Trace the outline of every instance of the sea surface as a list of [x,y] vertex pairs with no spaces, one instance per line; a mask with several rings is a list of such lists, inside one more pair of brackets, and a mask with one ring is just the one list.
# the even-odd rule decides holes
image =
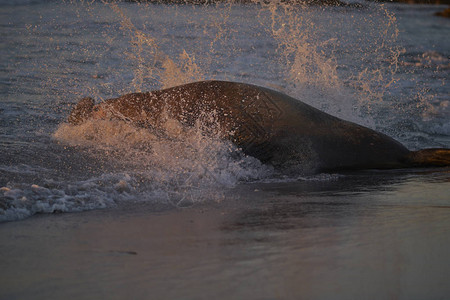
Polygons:
[[0,299],[96,298],[175,299],[407,299],[445,299],[449,297],[450,259],[450,169],[373,170],[327,174],[283,174],[245,154],[228,142],[207,134],[200,125],[180,137],[168,123],[163,138],[119,121],[97,121],[75,126],[66,123],[71,108],[82,97],[91,96],[98,102],[124,94],[164,88],[199,80],[217,79],[245,82],[276,89],[331,114],[386,133],[413,150],[436,147],[450,147],[450,20],[432,15],[447,6],[413,5],[359,1],[348,7],[301,6],[278,1],[237,4],[182,5],[107,1],[0,1],[0,211]]

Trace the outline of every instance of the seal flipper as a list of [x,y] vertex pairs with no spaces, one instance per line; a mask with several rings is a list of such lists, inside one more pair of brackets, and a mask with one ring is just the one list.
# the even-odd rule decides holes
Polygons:
[[417,151],[412,151],[408,154],[406,158],[406,162],[409,166],[414,167],[441,167],[450,166],[450,149],[440,148],[442,149],[436,148],[430,149],[425,149]]
[[82,123],[91,116],[93,111],[94,105],[94,101],[91,97],[88,97],[81,99],[77,104],[72,110],[68,118],[68,122],[72,124],[77,125]]

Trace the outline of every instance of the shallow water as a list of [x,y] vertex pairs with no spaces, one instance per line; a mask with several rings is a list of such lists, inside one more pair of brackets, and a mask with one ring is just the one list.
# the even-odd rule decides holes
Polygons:
[[221,203],[204,205],[186,209],[155,212],[155,207],[146,204],[75,214],[63,214],[52,217],[40,216],[20,222],[7,223],[0,226],[2,271],[0,276],[2,284],[0,299],[46,299],[50,298],[87,299],[99,298],[118,299],[129,297],[136,299],[231,299],[352,299],[357,298],[378,299],[382,298],[407,299],[445,299],[450,292],[447,282],[449,277],[448,252],[450,245],[448,193],[450,182],[449,172],[438,172],[424,174],[372,173],[353,174],[330,181],[309,181],[279,184],[260,184],[241,186],[235,195],[230,195]]
[[98,101],[131,92],[153,90],[202,79],[223,79],[252,83],[277,89],[332,114],[384,132],[413,149],[450,146],[450,87],[448,83],[450,68],[449,20],[432,16],[444,6],[363,3],[362,8],[240,5],[182,6],[93,1],[0,1],[0,29],[2,36],[0,70],[0,272],[0,299],[95,298],[166,298],[334,299],[348,298],[442,299],[450,294],[446,281],[450,274],[447,251],[450,247],[449,169],[380,171],[334,174],[282,175],[218,137],[205,134],[203,123],[180,137],[173,134],[173,124],[167,121],[164,138],[119,122],[97,121],[77,127],[65,124],[70,107],[83,96],[92,96]]

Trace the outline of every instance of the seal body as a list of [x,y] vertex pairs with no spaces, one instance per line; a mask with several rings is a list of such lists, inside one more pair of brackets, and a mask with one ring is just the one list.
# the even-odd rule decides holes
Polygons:
[[388,136],[365,127],[332,116],[285,94],[270,89],[248,84],[223,81],[201,81],[167,89],[143,93],[135,93],[108,100],[95,106],[90,98],[83,98],[69,116],[69,123],[78,124],[90,118],[115,118],[131,122],[137,125],[156,129],[161,128],[163,122],[168,119],[176,120],[184,127],[193,126],[200,118],[204,123],[209,121],[204,116],[214,116],[211,125],[219,128],[223,137],[229,139],[247,154],[255,157],[280,169],[318,172],[349,169],[386,168],[399,168],[411,165],[411,152],[401,144]]

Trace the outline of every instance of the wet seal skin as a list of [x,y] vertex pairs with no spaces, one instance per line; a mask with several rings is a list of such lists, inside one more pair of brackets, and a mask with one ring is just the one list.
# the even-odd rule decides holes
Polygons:
[[238,108],[242,113],[246,121],[242,125],[237,127],[239,131],[235,133],[236,137],[234,141],[246,149],[246,153],[251,153],[252,156],[257,157],[261,160],[265,161],[271,158],[272,154],[276,150],[274,145],[269,142],[273,132],[272,124],[278,119],[282,117],[283,112],[271,98],[263,91],[255,97],[241,101],[241,106]]
[[[364,169],[374,168],[379,169],[415,167],[444,167],[450,165],[450,149],[427,149],[419,151],[410,151],[400,143],[383,134],[357,124],[343,120],[323,112],[285,94],[266,88],[248,84],[223,81],[201,81],[167,89],[143,93],[135,93],[108,100],[94,106],[92,98],[83,98],[73,109],[68,119],[69,123],[77,125],[91,119],[116,119],[131,123],[137,126],[158,130],[169,119],[179,123],[181,127],[194,126],[199,120],[208,128],[215,128],[220,131],[220,136],[231,141],[241,148],[243,152],[271,165],[284,172],[314,173],[341,170]],[[204,116],[215,116],[211,120]]]

